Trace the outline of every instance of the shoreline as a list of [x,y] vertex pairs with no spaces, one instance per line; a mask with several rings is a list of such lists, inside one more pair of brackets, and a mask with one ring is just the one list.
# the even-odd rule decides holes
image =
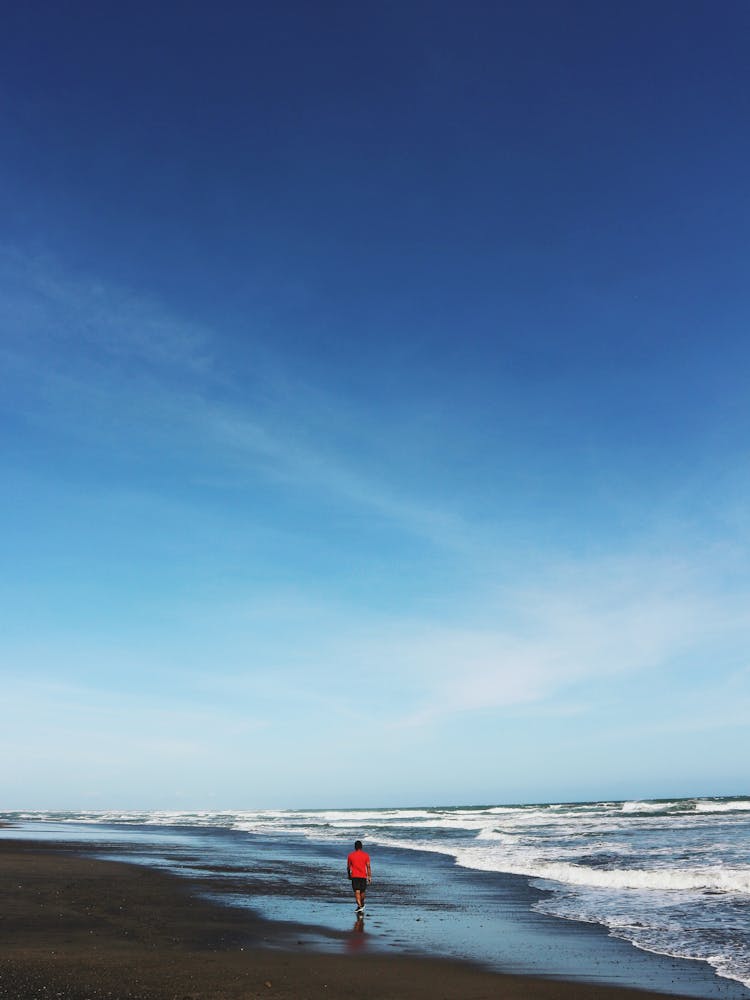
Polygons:
[[493,972],[464,960],[358,952],[356,938],[350,934],[344,954],[315,952],[304,943],[304,927],[264,919],[246,908],[238,909],[201,898],[189,879],[124,862],[96,860],[83,856],[80,844],[53,845],[10,838],[0,842],[0,929],[3,945],[0,961],[0,997],[15,1000],[51,996],[72,1000],[242,1000],[262,996],[287,1000],[309,997],[408,1000],[458,1000],[492,998],[498,1000],[654,1000],[667,994],[624,987]]

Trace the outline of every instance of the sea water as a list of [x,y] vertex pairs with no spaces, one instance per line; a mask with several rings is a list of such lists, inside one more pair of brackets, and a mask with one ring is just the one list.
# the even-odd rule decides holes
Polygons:
[[2,813],[0,817],[12,822],[108,826],[111,838],[127,827],[180,828],[206,833],[223,830],[268,844],[299,839],[334,848],[331,857],[345,853],[354,837],[364,840],[370,849],[430,852],[466,871],[507,873],[524,877],[536,892],[529,906],[550,916],[602,925],[614,936],[655,954],[705,961],[722,977],[750,986],[750,797],[659,801],[355,810],[172,811],[136,812],[50,812]]

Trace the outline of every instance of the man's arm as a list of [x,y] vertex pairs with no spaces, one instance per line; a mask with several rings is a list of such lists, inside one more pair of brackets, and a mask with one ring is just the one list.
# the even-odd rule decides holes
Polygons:
[[368,860],[366,868],[367,874],[367,880],[369,884],[372,880],[371,865],[369,861]]

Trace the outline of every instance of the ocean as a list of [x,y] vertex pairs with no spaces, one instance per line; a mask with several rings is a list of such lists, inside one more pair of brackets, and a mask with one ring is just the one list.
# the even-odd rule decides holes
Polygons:
[[[0,818],[16,826],[3,829],[1,835],[80,840],[89,853],[154,865],[196,878],[212,875],[211,894],[232,905],[249,905],[271,919],[292,920],[311,925],[311,943],[334,948],[351,917],[342,886],[342,861],[355,838],[362,839],[373,857],[374,877],[370,898],[372,946],[456,955],[499,967],[544,974],[577,975],[596,952],[602,980],[618,976],[601,966],[611,949],[611,969],[619,968],[625,946],[668,958],[673,991],[686,990],[683,959],[705,970],[693,993],[700,996],[750,996],[750,797],[617,802],[341,810],[4,812]],[[589,957],[566,951],[570,965],[543,956],[561,951],[558,945],[541,946],[551,921],[589,924],[603,932]],[[655,987],[647,971],[634,976],[632,968],[621,976],[628,984]],[[519,926],[537,942],[523,951],[518,934]],[[237,888],[239,873],[252,875],[252,891]]]

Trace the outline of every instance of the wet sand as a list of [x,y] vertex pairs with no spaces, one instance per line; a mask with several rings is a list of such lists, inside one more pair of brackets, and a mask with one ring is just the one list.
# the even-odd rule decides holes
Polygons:
[[354,1000],[408,1000],[484,1000],[647,1000],[665,995],[622,988],[495,974],[466,963],[370,954],[314,954],[302,943],[301,928],[262,920],[248,911],[216,905],[196,897],[189,880],[132,865],[86,859],[69,846],[43,847],[24,841],[0,841],[0,997],[15,1000],[219,1000],[248,1000],[252,998],[350,998]]

